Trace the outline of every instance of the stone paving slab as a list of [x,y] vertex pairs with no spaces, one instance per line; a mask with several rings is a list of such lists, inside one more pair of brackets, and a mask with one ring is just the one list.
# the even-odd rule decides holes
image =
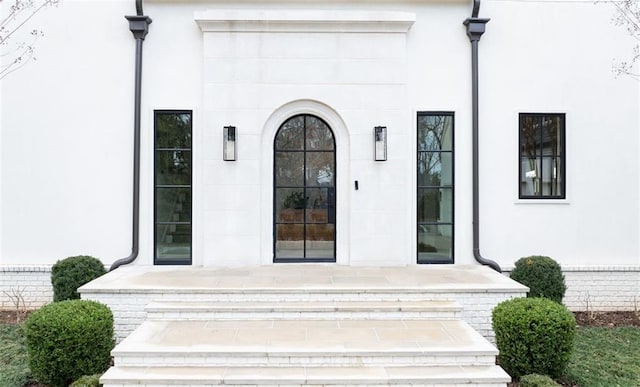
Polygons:
[[127,384],[208,385],[226,384],[253,385],[378,385],[408,384],[425,386],[438,384],[452,386],[458,384],[473,386],[480,382],[484,385],[494,384],[504,386],[511,378],[498,367],[488,366],[475,366],[467,367],[453,366],[431,367],[411,366],[413,367],[265,367],[259,369],[248,367],[122,367],[110,369],[101,379],[106,387],[112,383]]
[[231,320],[208,321],[146,321],[133,333],[116,347],[112,354],[117,357],[128,354],[147,353],[185,353],[190,356],[205,355],[209,353],[224,354],[256,353],[283,356],[313,354],[321,353],[327,356],[358,355],[373,353],[399,354],[405,356],[419,356],[431,353],[452,353],[461,352],[470,353],[497,354],[495,348],[463,321],[377,320],[262,320],[235,321]]
[[275,264],[263,266],[231,268],[156,266],[126,266],[105,275],[81,287],[80,292],[84,294],[159,290],[198,291],[218,291],[237,292],[267,289],[274,291],[326,291],[359,290],[365,292],[388,291],[396,289],[421,291],[466,292],[471,291],[484,292],[527,291],[524,286],[484,266],[470,265],[423,265],[380,267],[369,267],[310,264]]

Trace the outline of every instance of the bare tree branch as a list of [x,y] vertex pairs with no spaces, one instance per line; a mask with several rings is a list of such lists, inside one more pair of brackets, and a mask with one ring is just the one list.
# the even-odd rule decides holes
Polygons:
[[638,42],[634,48],[630,59],[625,61],[614,62],[613,68],[613,72],[616,76],[623,75],[627,75],[637,80],[640,80],[640,75],[635,68],[636,64],[640,62],[640,2],[637,0],[624,0],[612,2],[616,9],[616,13],[613,19],[613,23],[618,26],[625,28],[629,35]]
[[[2,58],[2,65],[0,65],[0,79],[23,67],[32,60],[36,60],[35,53],[35,44],[39,37],[44,35],[43,31],[36,29],[32,29],[29,34],[28,42],[18,37],[17,32],[25,28],[25,27],[38,12],[47,7],[58,5],[61,0],[12,0],[6,16],[0,22],[0,58]],[[18,41],[14,41],[17,37]]]

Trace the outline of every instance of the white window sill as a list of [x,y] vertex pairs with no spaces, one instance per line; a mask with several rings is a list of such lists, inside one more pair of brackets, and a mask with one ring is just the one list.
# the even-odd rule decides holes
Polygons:
[[553,205],[570,205],[570,201],[567,199],[517,199],[514,204],[519,205],[523,205],[534,204],[538,205],[542,204]]

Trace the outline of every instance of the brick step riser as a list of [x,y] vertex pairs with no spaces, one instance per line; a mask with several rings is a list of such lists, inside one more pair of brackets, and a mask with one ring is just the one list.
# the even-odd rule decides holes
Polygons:
[[204,356],[200,357],[190,354],[171,356],[130,356],[118,354],[114,354],[114,362],[119,366],[153,367],[176,366],[198,367],[225,366],[261,367],[259,366],[280,367],[305,366],[309,367],[369,366],[383,367],[388,366],[414,366],[418,364],[422,366],[490,366],[495,364],[495,355],[479,355],[465,354],[460,356],[445,354],[429,356],[363,356],[346,354],[333,356],[315,356],[311,355],[287,356],[232,356],[222,354],[215,356]]
[[138,380],[136,383],[110,383],[102,384],[103,387],[129,387],[170,386],[209,387],[225,386],[244,387],[320,387],[333,386],[338,387],[371,386],[382,387],[386,386],[403,387],[413,387],[417,386],[426,387],[505,387],[505,383],[449,383],[445,381],[433,382],[416,379],[410,380],[401,380],[389,382],[371,381],[350,381],[346,383],[299,384],[299,383],[282,381],[277,384],[268,384],[264,383],[260,380],[252,381],[247,380],[243,384],[218,380],[213,380],[203,383],[193,383],[186,381],[177,380],[173,381],[162,381],[162,385],[152,380],[146,382]]
[[211,319],[218,320],[256,320],[299,319],[328,320],[343,319],[347,320],[354,319],[366,319],[389,320],[399,319],[404,320],[459,320],[461,315],[459,312],[405,312],[401,311],[385,312],[269,312],[265,311],[227,312],[220,311],[216,312],[201,311],[199,312],[192,311],[170,312],[147,311],[147,319],[152,320],[207,320]]

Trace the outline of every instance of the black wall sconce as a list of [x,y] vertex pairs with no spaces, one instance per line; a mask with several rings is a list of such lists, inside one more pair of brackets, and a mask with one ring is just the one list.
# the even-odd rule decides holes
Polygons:
[[236,161],[236,126],[225,126],[223,133],[223,161]]
[[387,128],[383,126],[376,126],[374,129],[374,161],[387,161]]

